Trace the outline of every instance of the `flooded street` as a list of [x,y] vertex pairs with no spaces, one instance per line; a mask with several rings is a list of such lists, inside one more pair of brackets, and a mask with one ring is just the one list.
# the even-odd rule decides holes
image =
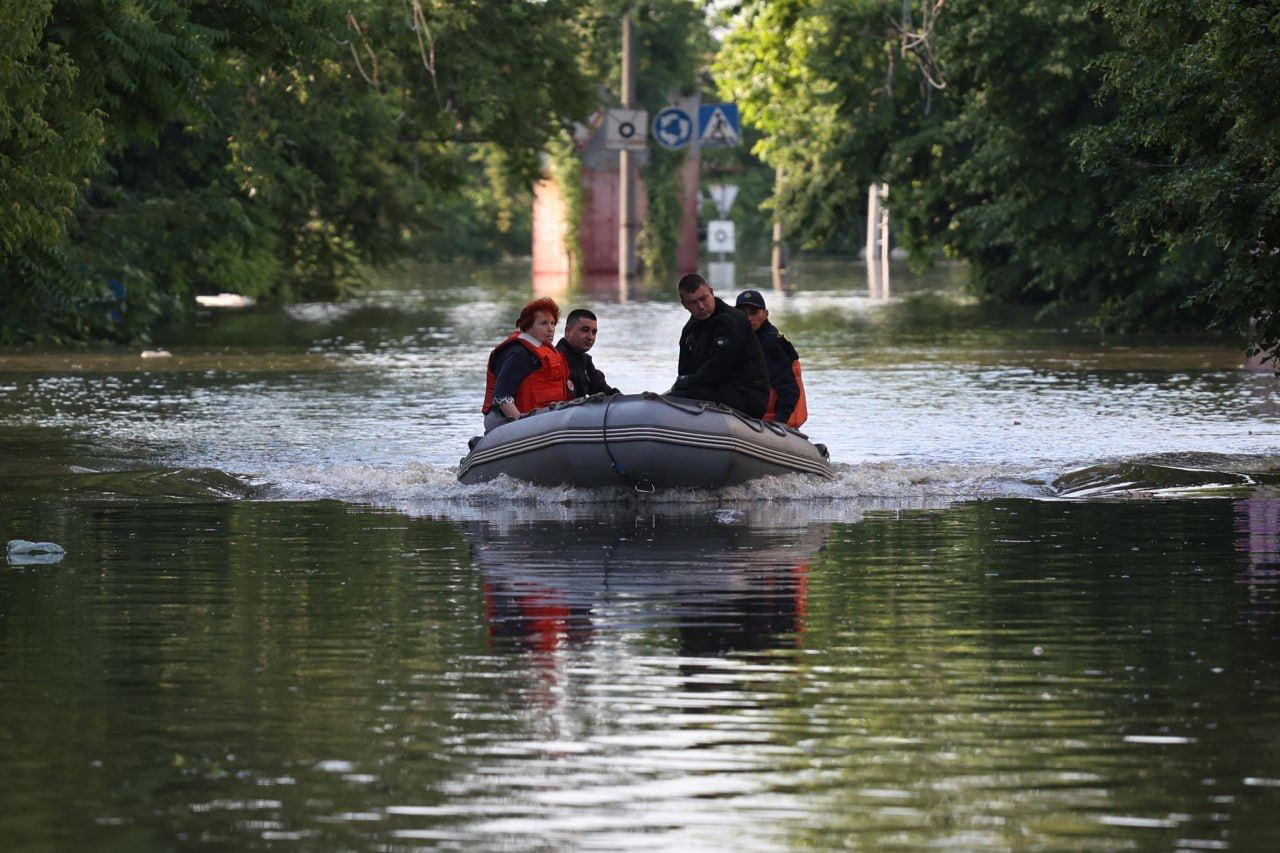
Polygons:
[[[1145,459],[1170,467],[1269,470],[1271,454],[1280,449],[1280,386],[1268,376],[1243,372],[1240,351],[1220,343],[1200,345],[1096,336],[1035,324],[1031,312],[981,308],[960,296],[962,270],[945,267],[924,280],[897,275],[894,300],[869,300],[861,266],[824,262],[798,271],[793,295],[771,294],[771,318],[801,351],[810,401],[809,436],[829,447],[840,477],[833,483],[802,487],[800,498],[1040,496],[1057,477],[1085,467]],[[475,499],[480,493],[454,485],[457,464],[479,427],[485,358],[529,298],[528,269],[514,266],[467,270],[450,267],[421,270],[351,303],[302,305],[286,311],[215,315],[158,341],[173,358],[142,359],[133,354],[0,355],[0,424],[57,432],[80,445],[81,467],[212,469],[271,485],[273,497],[389,502]],[[614,385],[628,393],[666,390],[675,378],[676,343],[686,316],[671,288],[653,287],[618,305],[616,292],[562,299],[566,306],[589,305],[600,314],[601,335],[592,355]],[[793,485],[751,491],[744,497],[798,496]],[[741,286],[766,282],[747,276]]]
[[[801,351],[809,400],[808,435],[830,447],[834,481],[770,480],[720,493],[633,494],[455,482],[468,437],[479,433],[484,358],[530,295],[527,267],[422,269],[350,303],[210,315],[155,342],[173,355],[142,360],[137,353],[0,353],[0,513],[6,537],[58,542],[65,559],[0,565],[0,826],[13,849],[298,848],[347,849],[638,848],[775,849],[853,847],[1275,849],[1280,834],[1280,383],[1241,369],[1241,354],[1226,344],[1096,336],[967,300],[958,267],[896,278],[893,300],[868,300],[861,266],[810,261],[790,295],[765,290],[773,320]],[[674,380],[678,331],[687,316],[667,288],[557,299],[600,315],[596,362],[622,391],[662,391]]]

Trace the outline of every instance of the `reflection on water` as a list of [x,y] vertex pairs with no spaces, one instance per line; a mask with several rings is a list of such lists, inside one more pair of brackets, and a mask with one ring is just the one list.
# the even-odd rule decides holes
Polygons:
[[592,637],[594,619],[612,621],[619,617],[609,609],[612,598],[625,597],[629,607],[625,622],[638,630],[675,627],[683,654],[719,654],[800,644],[809,560],[824,547],[826,526],[784,528],[772,517],[767,532],[760,529],[762,510],[719,510],[712,524],[663,515],[634,515],[620,508],[609,515],[579,519],[570,524],[473,522],[467,525],[467,538],[475,543],[471,553],[484,574],[491,635],[512,638],[527,648],[548,651]]
[[1250,495],[1234,501],[1237,539],[1236,548],[1247,559],[1247,569],[1241,573],[1240,583],[1248,589],[1250,600],[1259,613],[1274,617],[1280,610],[1280,496],[1272,489],[1259,489]]
[[980,502],[933,510],[866,510],[840,521],[813,521],[787,505],[729,504],[662,511],[618,506],[572,512],[477,509],[462,520],[419,518],[331,502],[88,502],[0,495],[7,533],[40,532],[68,549],[58,566],[9,566],[0,572],[0,759],[14,783],[0,787],[0,835],[19,848],[264,847],[288,840],[324,848],[572,846],[669,848],[898,846],[1270,849],[1280,842],[1278,614],[1253,582],[1275,559],[1275,496],[1261,491],[1242,501]]
[[[825,528],[760,530],[740,512],[724,511],[708,520],[683,517],[617,514],[582,519],[570,524],[471,522],[463,528],[484,580],[485,618],[496,649],[506,643],[528,654],[533,681],[527,702],[546,711],[564,710],[573,658],[590,653],[593,645],[612,646],[620,631],[639,636],[648,633],[669,633],[678,663],[679,683],[670,686],[687,693],[723,694],[725,685],[736,680],[748,652],[801,647],[809,561],[825,544]],[[574,725],[566,720],[547,717],[559,739]],[[700,703],[682,710],[690,714],[703,707]],[[730,666],[723,661],[730,653],[738,656]]]

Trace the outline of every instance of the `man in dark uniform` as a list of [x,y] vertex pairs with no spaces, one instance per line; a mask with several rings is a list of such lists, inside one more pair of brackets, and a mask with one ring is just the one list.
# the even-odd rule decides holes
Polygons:
[[608,385],[603,372],[596,368],[588,352],[595,343],[598,332],[598,323],[596,315],[587,309],[575,309],[567,315],[565,333],[556,346],[568,363],[573,397],[579,398],[599,393],[610,394],[620,394],[619,390]]
[[670,392],[672,396],[724,403],[752,417],[760,417],[765,413],[770,388],[768,371],[760,344],[745,314],[716,297],[704,278],[695,273],[682,277],[677,286],[682,305],[691,315],[681,334],[678,369],[679,375]]
[[804,390],[799,380],[798,354],[794,347],[769,320],[769,314],[763,296],[757,290],[746,290],[739,294],[734,305],[746,315],[760,342],[768,369],[771,392],[767,419],[788,424],[799,405],[800,409],[799,422],[790,425],[798,427],[807,416],[807,404],[802,403]]

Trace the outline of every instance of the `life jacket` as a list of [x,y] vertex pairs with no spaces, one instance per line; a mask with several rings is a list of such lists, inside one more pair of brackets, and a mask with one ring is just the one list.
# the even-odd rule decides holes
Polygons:
[[[786,425],[796,430],[807,421],[807,409],[806,394],[802,378],[800,359],[796,358],[791,361],[791,368],[799,390],[799,397]],[[776,391],[770,388],[766,411],[762,419],[768,421],[776,421],[776,410],[778,397]]]
[[487,365],[486,388],[482,412],[487,415],[493,407],[493,394],[496,381],[495,363],[500,352],[517,342],[539,359],[540,367],[524,379],[514,395],[514,404],[521,414],[558,402],[570,399],[567,383],[569,372],[563,354],[550,345],[533,346],[518,329],[491,351]]

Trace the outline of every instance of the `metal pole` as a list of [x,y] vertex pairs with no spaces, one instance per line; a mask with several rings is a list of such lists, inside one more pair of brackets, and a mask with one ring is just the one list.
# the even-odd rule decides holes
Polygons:
[[879,238],[880,263],[881,267],[880,296],[887,299],[890,294],[890,270],[889,266],[890,254],[890,211],[886,203],[889,193],[889,186],[882,182],[879,195],[881,200],[880,219],[881,224]]
[[868,297],[874,299],[879,298],[879,293],[877,269],[877,239],[880,213],[878,183],[873,183],[869,186],[868,197],[865,258],[867,268],[868,288]]
[[[630,150],[623,149],[619,153],[619,203],[618,268],[619,285],[625,293],[626,282],[635,275],[635,229],[633,223],[634,194],[635,190],[632,158]],[[621,89],[622,109],[633,109],[635,97],[634,37],[631,13],[626,12],[622,22],[622,70]]]

